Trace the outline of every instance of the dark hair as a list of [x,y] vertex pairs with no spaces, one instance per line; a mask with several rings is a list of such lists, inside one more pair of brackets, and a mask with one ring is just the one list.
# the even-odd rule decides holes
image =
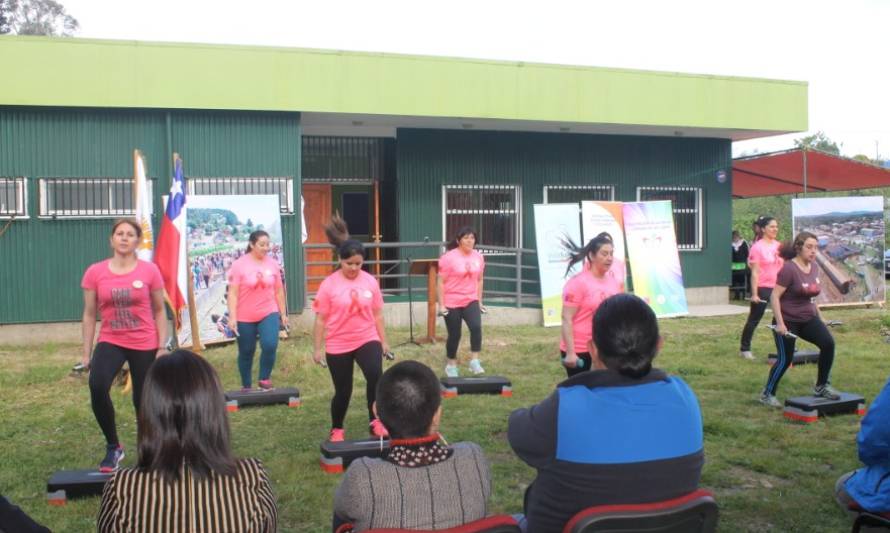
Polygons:
[[565,276],[569,274],[574,265],[579,262],[584,261],[589,255],[597,253],[601,247],[607,244],[615,246],[612,237],[608,232],[601,232],[588,242],[586,246],[581,247],[574,242],[571,238],[566,235],[561,238],[561,243],[563,248],[570,257]]
[[231,452],[229,427],[224,396],[217,373],[205,359],[187,350],[179,349],[168,355],[157,358],[150,368],[144,383],[138,418],[138,467],[144,471],[154,471],[167,481],[179,480],[181,466],[186,465],[198,480],[217,475],[233,475],[236,470],[236,461]]
[[331,222],[325,226],[325,232],[329,242],[337,249],[337,253],[340,259],[344,260],[357,255],[364,257],[364,246],[359,241],[351,239],[346,222],[337,214],[331,217]]
[[659,330],[656,316],[648,304],[635,295],[623,293],[609,297],[600,304],[593,318],[593,338],[599,358],[606,367],[628,377],[641,378],[648,374],[652,366],[652,361],[656,355],[659,341]]
[[797,234],[793,241],[786,241],[782,243],[779,249],[779,255],[786,260],[790,260],[799,254],[805,243],[809,239],[814,239],[818,241],[818,239],[813,233],[806,231],[802,231]]
[[389,368],[379,380],[376,391],[376,404],[378,416],[393,438],[415,438],[427,436],[435,414],[441,405],[441,385],[434,372],[427,366],[416,361],[401,361]]
[[111,230],[110,236],[114,236],[115,233],[118,227],[123,224],[128,224],[132,226],[136,232],[137,238],[141,239],[143,234],[140,222],[134,218],[130,217],[116,219],[114,223]]
[[456,249],[459,245],[461,239],[468,235],[473,235],[474,239],[478,244],[478,234],[472,227],[468,226],[463,226],[458,230],[454,239],[450,241],[446,244],[446,250],[451,250]]
[[754,222],[759,228],[763,229],[772,222],[776,220],[773,216],[760,215]]
[[265,237],[269,238],[269,234],[263,230],[256,230],[249,234],[249,241],[245,251],[249,253],[252,249],[252,248],[257,242],[261,237]]

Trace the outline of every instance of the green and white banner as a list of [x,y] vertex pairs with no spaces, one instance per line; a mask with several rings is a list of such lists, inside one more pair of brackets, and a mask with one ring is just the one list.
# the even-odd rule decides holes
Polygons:
[[561,325],[562,291],[567,280],[581,267],[581,263],[576,264],[571,272],[566,276],[568,257],[561,243],[567,237],[580,244],[581,236],[579,214],[579,207],[577,203],[569,204],[534,204],[535,225],[543,318],[545,327]]

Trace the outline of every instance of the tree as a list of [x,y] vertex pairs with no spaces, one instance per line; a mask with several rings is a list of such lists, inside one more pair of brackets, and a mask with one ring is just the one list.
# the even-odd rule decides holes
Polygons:
[[66,13],[64,6],[54,0],[0,0],[0,34],[9,33],[22,35],[71,36],[79,29],[79,23],[75,18]]
[[799,148],[814,149],[836,155],[840,155],[840,150],[839,145],[828,137],[823,131],[819,131],[814,134],[797,139],[794,142],[795,147]]

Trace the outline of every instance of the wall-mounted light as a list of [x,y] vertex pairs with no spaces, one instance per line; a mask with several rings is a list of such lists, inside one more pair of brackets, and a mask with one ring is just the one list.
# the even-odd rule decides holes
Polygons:
[[364,122],[360,120],[353,120],[352,123],[353,126],[363,126],[364,124]]
[[565,133],[570,132],[572,128],[568,127],[559,127],[559,131]]
[[461,125],[463,129],[471,129],[475,126],[471,123],[462,123]]

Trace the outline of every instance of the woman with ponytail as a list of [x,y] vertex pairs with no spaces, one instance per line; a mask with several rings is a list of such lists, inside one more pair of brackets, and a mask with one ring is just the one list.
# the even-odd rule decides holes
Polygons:
[[339,268],[322,281],[312,305],[315,314],[313,359],[318,364],[327,365],[336,391],[331,402],[331,423],[330,441],[339,442],[345,440],[344,421],[352,394],[354,362],[358,365],[365,377],[369,431],[374,436],[384,437],[388,435],[386,429],[373,412],[377,384],[382,372],[383,354],[389,352],[382,314],[383,300],[377,280],[362,269],[365,249],[360,242],[350,239],[345,221],[336,214],[325,228],[329,242],[336,248],[339,259]]
[[609,233],[602,232],[588,242],[586,246],[580,247],[569,239],[563,240],[563,245],[570,258],[566,272],[567,276],[575,264],[583,262],[582,271],[570,279],[563,288],[562,320],[560,349],[562,362],[569,377],[591,369],[592,359],[587,347],[592,337],[593,316],[600,304],[606,299],[616,294],[624,292],[624,283],[616,277],[612,269],[614,248],[613,239]]
[[776,283],[776,277],[783,265],[783,260],[779,253],[780,243],[777,239],[778,229],[778,224],[775,218],[768,216],[760,216],[753,224],[761,230],[759,239],[755,234],[755,241],[750,250],[748,258],[748,264],[750,268],[751,290],[751,302],[748,318],[741,334],[740,347],[740,356],[745,359],[754,359],[751,349],[751,344],[754,333],[765,311]]

